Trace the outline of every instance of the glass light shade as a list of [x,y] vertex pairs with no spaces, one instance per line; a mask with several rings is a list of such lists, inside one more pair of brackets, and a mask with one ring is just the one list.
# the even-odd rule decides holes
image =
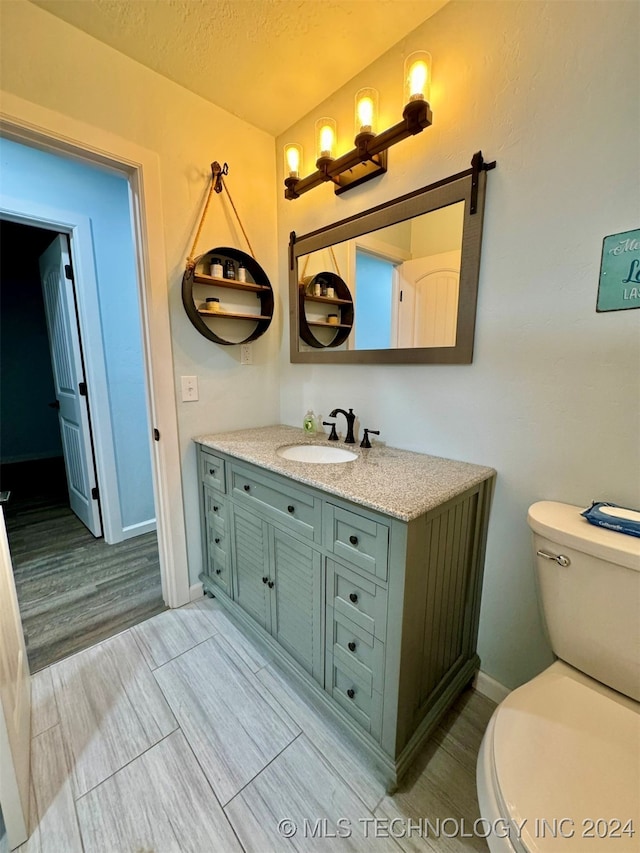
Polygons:
[[378,93],[377,89],[360,89],[356,96],[356,136],[360,133],[377,133],[378,115]]
[[285,165],[285,176],[298,179],[302,170],[302,146],[295,143],[291,143],[286,145],[284,149]]
[[430,97],[431,71],[431,56],[428,52],[422,51],[417,51],[408,56],[405,60],[404,69],[404,105],[416,100],[429,101]]
[[315,128],[317,144],[317,159],[334,159],[336,148],[336,121],[331,118],[326,117],[319,119],[316,123]]

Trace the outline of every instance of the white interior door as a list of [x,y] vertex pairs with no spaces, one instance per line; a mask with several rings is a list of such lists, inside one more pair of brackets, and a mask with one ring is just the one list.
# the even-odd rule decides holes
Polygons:
[[404,300],[399,304],[398,321],[398,347],[439,347],[456,346],[459,283],[460,251],[451,251],[408,261],[402,264],[399,270]]
[[30,779],[30,731],[31,727],[30,676],[6,532],[3,512],[0,507],[0,804],[11,850],[24,842],[28,836],[29,815],[28,811]]
[[58,235],[39,260],[54,379],[69,496],[71,509],[96,537],[102,536],[102,532],[86,392],[81,393],[85,382],[77,320],[73,281],[66,276],[65,268],[71,269],[66,237]]

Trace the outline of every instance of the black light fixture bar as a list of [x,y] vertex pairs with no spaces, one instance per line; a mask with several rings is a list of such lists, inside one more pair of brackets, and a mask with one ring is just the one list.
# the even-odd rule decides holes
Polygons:
[[322,158],[316,162],[317,171],[301,179],[290,177],[285,179],[285,198],[292,200],[327,181],[333,181],[336,185],[336,194],[340,194],[373,178],[387,171],[387,150],[397,143],[420,132],[432,124],[432,114],[429,104],[423,100],[416,100],[408,103],[404,108],[402,121],[377,135],[361,133],[356,136],[354,149],[336,159]]

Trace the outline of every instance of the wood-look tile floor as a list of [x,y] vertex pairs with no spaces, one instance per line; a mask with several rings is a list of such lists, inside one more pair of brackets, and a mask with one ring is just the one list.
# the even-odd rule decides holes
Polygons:
[[[31,834],[20,853],[211,853],[303,851],[487,851],[486,842],[468,831],[479,816],[475,790],[475,761],[481,739],[495,704],[471,689],[461,695],[392,797],[367,769],[344,731],[318,713],[300,688],[292,684],[266,652],[256,647],[215,600],[204,598],[177,611],[168,611],[38,672],[33,678]],[[437,838],[414,828],[429,818],[432,826],[449,817],[446,833]]]
[[111,545],[94,537],[72,512],[65,495],[50,494],[26,498],[12,497],[5,511],[6,522],[17,593],[27,644],[28,659],[33,672],[119,632],[164,610],[156,533],[152,532]]

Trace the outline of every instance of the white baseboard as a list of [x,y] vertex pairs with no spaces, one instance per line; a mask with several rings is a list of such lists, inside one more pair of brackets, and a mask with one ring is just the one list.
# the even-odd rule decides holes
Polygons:
[[510,689],[506,687],[496,680],[479,669],[474,680],[474,688],[485,696],[498,704],[504,700],[511,691]]
[[199,582],[190,586],[190,602],[198,600],[202,598],[204,594],[203,583]]

